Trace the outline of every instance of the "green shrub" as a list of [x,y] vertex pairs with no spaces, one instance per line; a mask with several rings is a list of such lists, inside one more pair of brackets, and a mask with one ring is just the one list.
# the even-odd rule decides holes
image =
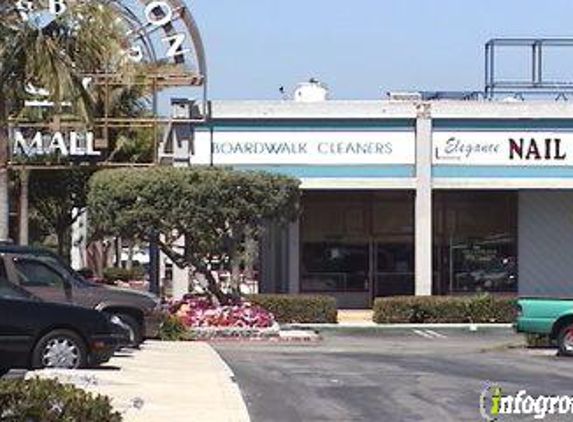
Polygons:
[[122,281],[126,282],[130,281],[141,280],[145,277],[145,271],[143,267],[139,266],[134,266],[131,270],[124,268],[108,267],[103,270],[103,278],[106,283],[112,283],[118,281]]
[[100,395],[96,395],[86,392],[71,385],[65,385],[53,380],[29,379],[31,380],[0,380],[0,420],[14,422],[24,421],[29,422],[57,422],[96,421],[117,422],[122,420],[121,414],[112,410],[109,398]]
[[297,295],[275,294],[261,294],[259,295],[250,295],[248,298],[252,303],[258,305],[274,314],[276,321],[280,323],[337,323],[337,307],[335,298],[329,296],[319,295]]
[[159,333],[159,339],[166,341],[179,341],[184,340],[188,338],[188,333],[186,327],[179,317],[172,315],[166,314],[160,326]]
[[496,297],[489,295],[479,295],[477,296],[446,296],[404,297],[377,298],[374,303],[374,315],[373,320],[377,323],[509,323],[514,321],[516,316],[516,299],[507,297]]

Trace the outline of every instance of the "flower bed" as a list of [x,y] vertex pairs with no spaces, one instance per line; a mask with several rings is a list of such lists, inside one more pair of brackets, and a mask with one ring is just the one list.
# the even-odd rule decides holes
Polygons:
[[182,300],[174,303],[170,307],[170,327],[174,325],[173,318],[177,319],[185,328],[185,339],[236,338],[267,338],[279,335],[279,327],[275,320],[273,314],[258,306],[246,301],[227,306],[215,306],[207,297],[189,296]]

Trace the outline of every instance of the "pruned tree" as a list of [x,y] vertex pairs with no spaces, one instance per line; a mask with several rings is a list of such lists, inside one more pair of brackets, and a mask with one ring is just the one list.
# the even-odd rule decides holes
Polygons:
[[[290,177],[260,172],[244,172],[225,169],[196,169],[152,168],[148,169],[105,170],[97,173],[91,180],[88,201],[90,223],[95,237],[118,236],[149,241],[160,235],[160,249],[180,268],[192,267],[195,272],[203,275],[207,281],[209,291],[221,302],[225,303],[232,299],[231,295],[223,293],[209,267],[209,257],[216,255],[228,255],[235,264],[244,252],[246,237],[257,240],[261,236],[265,222],[272,221],[279,224],[290,222],[298,216],[299,198],[299,181]],[[234,277],[234,293],[238,294],[238,280]],[[179,239],[183,239],[183,249],[177,246]]]

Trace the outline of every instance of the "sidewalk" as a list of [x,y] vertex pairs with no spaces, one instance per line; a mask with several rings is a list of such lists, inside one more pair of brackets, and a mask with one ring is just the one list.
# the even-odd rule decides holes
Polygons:
[[342,309],[338,311],[338,322],[344,324],[359,324],[372,323],[374,313],[372,309],[364,309],[354,310]]
[[197,422],[250,422],[249,415],[240,391],[228,366],[208,344],[203,342],[169,342],[147,341],[140,350],[127,353],[121,353],[100,369],[76,371],[40,371],[28,373],[27,378],[35,376],[59,378],[62,382],[70,382],[88,390],[110,396],[113,400],[113,405],[118,411],[125,412],[124,417],[126,422],[192,421]]

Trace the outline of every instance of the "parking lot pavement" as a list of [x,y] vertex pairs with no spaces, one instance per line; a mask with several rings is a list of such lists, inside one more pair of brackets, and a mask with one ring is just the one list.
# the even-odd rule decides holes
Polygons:
[[234,371],[246,401],[253,421],[307,422],[320,421],[346,422],[369,421],[448,421],[457,422],[482,420],[479,413],[479,395],[491,383],[499,384],[505,391],[525,390],[532,395],[571,394],[573,383],[573,359],[557,358],[554,351],[530,351],[523,348],[523,339],[509,330],[498,330],[474,333],[469,331],[415,328],[401,331],[340,333],[329,331],[323,333],[325,341],[309,344],[220,343],[213,345]]
[[113,406],[120,411],[125,412],[125,421],[150,422],[168,421],[173,422],[185,421],[202,422],[250,422],[249,415],[241,394],[230,369],[213,349],[208,344],[185,342],[180,343],[148,341],[141,346],[141,350],[121,352],[107,364],[97,370],[63,371],[40,371],[27,373],[27,377],[56,377],[64,382],[70,382],[87,390],[111,396]]

